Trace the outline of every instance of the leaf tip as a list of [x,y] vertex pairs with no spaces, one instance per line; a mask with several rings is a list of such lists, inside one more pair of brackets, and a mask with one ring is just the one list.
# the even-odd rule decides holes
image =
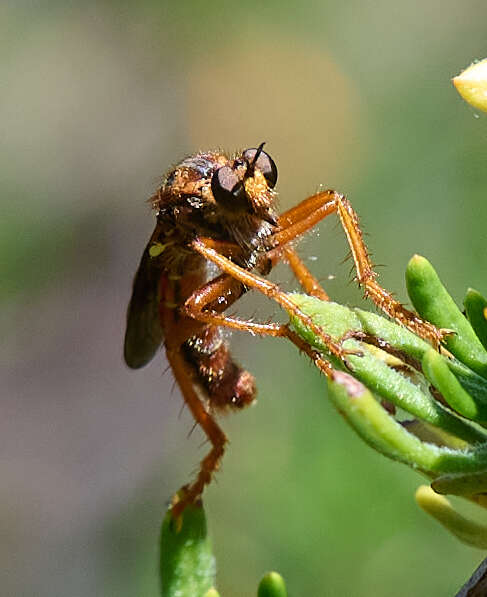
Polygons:
[[287,597],[287,591],[283,577],[277,572],[271,571],[266,574],[262,579],[259,585],[258,590],[258,597]]

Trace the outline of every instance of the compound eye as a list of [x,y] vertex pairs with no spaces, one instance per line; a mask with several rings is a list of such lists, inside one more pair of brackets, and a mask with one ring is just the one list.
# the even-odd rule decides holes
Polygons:
[[238,177],[232,168],[228,166],[223,166],[214,172],[211,183],[211,188],[215,199],[218,203],[223,205],[226,209],[238,209],[246,207],[247,203],[247,199],[243,184]]
[[[272,158],[265,152],[261,150],[256,162],[255,165],[261,172],[265,178],[270,188],[272,188],[276,185],[278,174],[276,165]],[[258,150],[255,148],[251,148],[243,151],[243,156],[247,163],[252,164]]]

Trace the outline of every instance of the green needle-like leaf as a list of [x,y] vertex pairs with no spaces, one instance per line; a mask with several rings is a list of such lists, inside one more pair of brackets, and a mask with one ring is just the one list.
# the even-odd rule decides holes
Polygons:
[[207,532],[207,528],[205,514],[202,506],[193,505],[187,507],[178,519],[174,519],[169,508],[162,525],[160,564],[161,590],[162,597],[190,597],[203,596],[213,587],[215,579],[215,562]]
[[441,393],[450,406],[456,411],[462,415],[472,420],[476,420],[487,421],[487,411],[484,404],[480,405],[485,407],[479,413],[479,406],[474,400],[463,388],[448,366],[445,360],[439,353],[431,348],[424,356],[422,362],[422,367],[425,375],[429,380]]
[[467,317],[483,346],[487,349],[487,301],[480,293],[473,289],[468,289],[464,301],[464,305]]
[[456,333],[446,337],[444,341],[446,346],[459,360],[484,377],[487,377],[487,352],[478,338],[469,322],[461,312],[442,284],[436,272],[429,262],[423,257],[416,255],[409,262],[406,272],[406,278],[408,293],[415,308],[423,318],[441,328],[449,329]]
[[[361,357],[351,354],[347,356],[348,369],[370,389],[416,417],[438,427],[470,443],[487,442],[487,434],[470,423],[452,413],[435,399],[429,392],[428,387],[421,375],[417,375],[400,360],[375,346],[351,338],[343,342],[343,349],[361,352]],[[322,329],[338,341],[346,335],[369,333],[370,327],[363,326],[364,313],[330,302],[326,302],[304,295],[294,294],[290,297]],[[374,336],[382,342],[387,335],[387,344],[395,349],[411,346],[414,354],[419,356],[423,349],[423,354],[431,348],[425,343],[419,344],[411,332],[376,315],[374,322]],[[292,323],[298,334],[313,346],[326,353],[326,346],[298,319],[291,317]],[[344,369],[344,364],[330,357],[335,367]],[[407,369],[407,375],[401,374],[401,369]]]
[[487,492],[487,470],[476,473],[464,474],[456,474],[441,476],[437,478],[432,482],[431,486],[438,494],[449,494],[461,496],[472,496],[479,493],[483,493]]
[[487,448],[483,447],[467,450],[456,450],[427,443],[422,441],[394,419],[375,399],[369,390],[349,374],[338,371],[334,373],[333,380],[328,383],[330,397],[339,411],[365,441],[370,445],[388,457],[404,462],[434,477],[445,473],[476,472],[487,468]]

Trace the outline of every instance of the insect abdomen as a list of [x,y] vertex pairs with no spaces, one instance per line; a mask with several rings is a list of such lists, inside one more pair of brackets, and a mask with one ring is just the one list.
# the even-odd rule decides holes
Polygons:
[[204,389],[209,401],[210,408],[224,410],[230,407],[240,409],[252,403],[255,399],[256,393],[255,380],[253,376],[234,362],[227,343],[223,338],[222,330],[214,326],[209,326],[200,334],[192,337],[184,343],[183,348],[186,359],[194,369],[196,374],[196,380]]

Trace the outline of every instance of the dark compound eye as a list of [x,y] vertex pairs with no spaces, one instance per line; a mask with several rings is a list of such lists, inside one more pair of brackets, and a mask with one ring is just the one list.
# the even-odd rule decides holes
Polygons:
[[[262,173],[270,187],[273,188],[277,181],[278,174],[276,165],[272,158],[265,152],[261,150],[256,162],[255,165]],[[256,148],[251,148],[244,151],[243,154],[244,159],[250,164],[252,164],[258,149]]]
[[224,166],[215,171],[212,177],[211,187],[215,200],[228,209],[241,209],[247,207],[248,203],[244,187],[242,183],[232,168],[228,166]]

